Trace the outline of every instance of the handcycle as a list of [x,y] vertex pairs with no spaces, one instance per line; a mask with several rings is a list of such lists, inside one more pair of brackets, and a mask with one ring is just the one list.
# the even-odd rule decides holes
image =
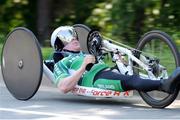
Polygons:
[[[76,31],[81,45],[84,52],[88,54],[92,54],[95,56],[97,61],[102,61],[106,56],[110,57],[110,61],[113,61],[114,65],[113,67],[120,73],[118,74],[131,75],[136,74],[143,78],[149,78],[154,80],[167,79],[174,69],[178,66],[180,66],[180,56],[177,48],[170,37],[170,36],[163,32],[155,30],[148,32],[144,35],[141,38],[137,44],[136,49],[118,42],[101,35],[98,31],[92,30],[88,27],[84,25],[80,24],[75,24],[74,27]],[[20,100],[27,100],[34,96],[38,89],[40,85],[42,77],[43,72],[50,80],[54,79],[53,73],[54,59],[43,60],[41,51],[40,46],[34,34],[29,30],[25,28],[20,27],[13,30],[8,36],[3,48],[2,59],[2,71],[4,80],[7,87],[11,94],[16,98]],[[176,89],[173,94],[169,94],[162,92],[158,91],[154,91],[148,92],[138,91],[143,100],[149,105],[156,108],[163,108],[171,104],[175,100],[177,96],[179,91],[178,85]],[[82,86],[77,85],[72,91],[73,94],[94,97],[129,97],[133,95],[133,91],[128,91],[122,92]],[[61,56],[61,53],[55,51],[52,55],[57,56]],[[59,60],[63,58],[59,57]]]

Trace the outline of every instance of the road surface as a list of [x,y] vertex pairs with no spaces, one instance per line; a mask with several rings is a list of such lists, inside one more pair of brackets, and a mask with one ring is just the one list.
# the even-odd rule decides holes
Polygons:
[[85,97],[69,95],[64,95],[59,93],[57,89],[53,87],[49,81],[44,77],[43,82],[39,90],[35,96],[31,99],[27,101],[20,101],[15,99],[11,95],[7,90],[2,79],[1,73],[0,75],[0,119],[28,119],[45,120],[49,119],[51,120],[55,119],[68,120],[90,120],[119,119],[176,119],[180,120],[180,100],[176,100],[173,104],[168,107],[164,109],[155,109],[150,107],[142,101],[139,96],[135,96],[131,98],[121,99],[110,98],[108,99],[100,99]]

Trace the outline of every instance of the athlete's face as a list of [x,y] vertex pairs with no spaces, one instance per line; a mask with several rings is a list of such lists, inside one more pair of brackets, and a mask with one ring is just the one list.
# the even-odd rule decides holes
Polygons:
[[74,51],[80,51],[81,49],[79,41],[78,42],[77,38],[74,38],[71,40],[72,41],[68,43],[64,48],[64,49]]

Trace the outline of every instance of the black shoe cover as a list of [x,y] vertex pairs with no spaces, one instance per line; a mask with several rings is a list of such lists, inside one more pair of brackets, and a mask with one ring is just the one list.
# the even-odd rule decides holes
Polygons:
[[173,73],[168,79],[165,79],[161,80],[161,85],[160,90],[168,93],[171,94],[174,92],[177,86],[180,82],[180,67],[177,67],[177,68]]

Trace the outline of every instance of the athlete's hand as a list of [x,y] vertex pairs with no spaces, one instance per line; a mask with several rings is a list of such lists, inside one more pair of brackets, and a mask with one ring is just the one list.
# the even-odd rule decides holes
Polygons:
[[96,60],[94,56],[92,55],[86,55],[83,62],[81,67],[85,70],[87,65],[91,63],[95,63]]

